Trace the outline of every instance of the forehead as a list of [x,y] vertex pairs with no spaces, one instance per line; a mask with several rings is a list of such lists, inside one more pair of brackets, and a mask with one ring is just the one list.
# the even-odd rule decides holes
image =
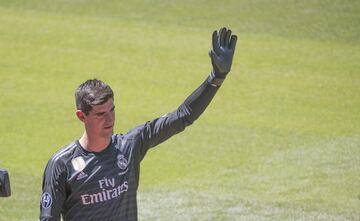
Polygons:
[[98,105],[92,105],[92,110],[89,112],[104,112],[110,110],[114,107],[114,101],[113,99],[109,99],[108,101],[102,104]]

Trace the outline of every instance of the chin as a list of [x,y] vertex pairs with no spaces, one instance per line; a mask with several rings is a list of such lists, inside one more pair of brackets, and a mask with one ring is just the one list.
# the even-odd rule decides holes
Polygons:
[[101,134],[102,137],[107,138],[111,138],[112,134],[113,136],[113,131],[109,131],[111,132],[105,132]]

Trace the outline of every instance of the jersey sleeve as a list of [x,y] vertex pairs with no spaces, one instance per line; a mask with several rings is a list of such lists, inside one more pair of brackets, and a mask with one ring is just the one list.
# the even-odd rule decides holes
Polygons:
[[42,194],[40,204],[40,221],[60,221],[61,212],[66,195],[65,187],[66,183],[65,184],[66,178],[66,168],[64,164],[60,160],[55,157],[53,157],[48,163],[44,171],[42,189]]
[[214,77],[213,75],[210,75],[191,95],[187,97],[183,103],[174,111],[139,126],[129,133],[136,131],[140,134],[141,144],[142,142],[140,153],[140,161],[144,157],[148,149],[155,146],[171,137],[172,136],[184,130],[188,126],[192,124],[202,114],[213,98],[219,88],[211,84]]

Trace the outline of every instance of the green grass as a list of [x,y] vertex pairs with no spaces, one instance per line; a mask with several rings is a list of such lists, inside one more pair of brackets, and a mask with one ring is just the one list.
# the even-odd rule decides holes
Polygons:
[[0,135],[0,167],[9,169],[12,185],[12,198],[0,198],[0,221],[37,220],[43,170],[47,161],[56,150],[80,136],[83,130],[82,124],[75,118],[73,92],[77,85],[89,78],[97,77],[109,83],[116,93],[117,132],[124,132],[137,125],[174,109],[199,85],[209,72],[211,67],[207,52],[210,47],[212,30],[227,25],[240,37],[231,74],[203,116],[187,130],[149,152],[143,163],[139,193],[139,220],[351,220],[360,220],[360,192],[360,5],[358,1],[182,1],[133,1],[129,2],[89,0],[64,1],[4,0],[0,3]]

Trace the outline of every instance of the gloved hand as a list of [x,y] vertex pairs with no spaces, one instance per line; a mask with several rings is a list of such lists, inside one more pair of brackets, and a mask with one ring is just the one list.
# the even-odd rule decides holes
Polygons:
[[210,56],[213,68],[213,72],[216,77],[224,79],[230,70],[231,68],[234,53],[237,40],[237,36],[231,34],[231,30],[224,27],[217,32],[215,29],[212,36],[212,44],[213,48],[209,52],[209,56]]

